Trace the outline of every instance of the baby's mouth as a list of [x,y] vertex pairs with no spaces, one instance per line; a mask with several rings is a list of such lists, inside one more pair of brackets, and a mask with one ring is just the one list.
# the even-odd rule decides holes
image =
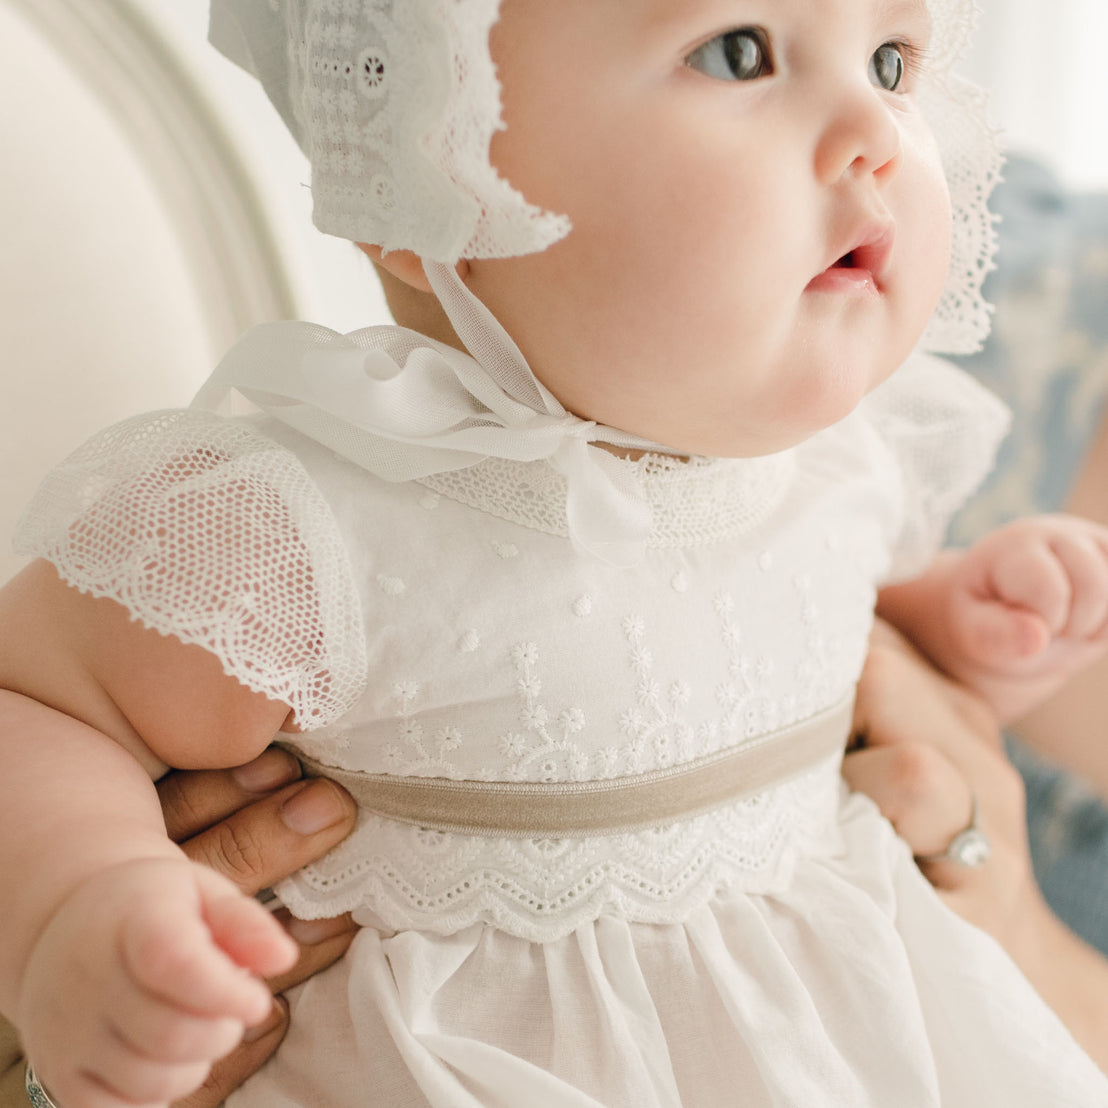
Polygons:
[[891,257],[894,235],[893,226],[886,224],[878,224],[865,229],[858,235],[856,244],[810,282],[808,288],[814,291],[834,291],[839,292],[858,291],[883,292],[883,280]]

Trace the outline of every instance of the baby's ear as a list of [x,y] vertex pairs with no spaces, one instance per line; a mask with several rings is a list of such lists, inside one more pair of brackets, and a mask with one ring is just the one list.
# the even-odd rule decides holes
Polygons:
[[[424,271],[421,258],[410,250],[393,250],[385,253],[380,246],[360,242],[355,244],[378,266],[392,276],[415,290],[428,293],[432,291]],[[458,267],[461,272],[462,267],[468,268],[465,262],[461,262]],[[466,274],[462,271],[463,279]]]
[[360,242],[356,244],[375,264],[392,276],[414,289],[425,292],[432,291],[425,275],[420,257],[412,251],[404,250],[395,250],[385,253],[380,246]]
[[[390,312],[398,324],[460,349],[464,349],[437,298],[431,290],[420,259],[413,251],[396,250],[383,254],[380,246],[358,243],[358,247],[372,260],[383,289]],[[459,262],[458,269],[463,279],[468,271],[468,263]]]

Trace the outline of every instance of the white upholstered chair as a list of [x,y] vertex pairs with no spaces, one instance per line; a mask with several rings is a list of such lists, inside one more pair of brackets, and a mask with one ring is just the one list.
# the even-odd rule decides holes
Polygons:
[[245,328],[264,319],[307,317],[343,330],[380,321],[384,309],[368,266],[349,244],[327,239],[310,228],[306,165],[253,82],[217,56],[203,41],[208,0],[0,0],[0,581],[21,564],[8,550],[12,528],[43,472],[94,431],[131,413],[186,403],[222,353]]

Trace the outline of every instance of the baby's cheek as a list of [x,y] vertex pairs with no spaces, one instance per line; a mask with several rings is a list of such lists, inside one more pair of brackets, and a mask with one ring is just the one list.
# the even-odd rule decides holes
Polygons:
[[921,291],[921,299],[933,307],[941,295],[950,269],[953,232],[951,203],[948,183],[933,142],[925,138],[922,149],[905,148],[902,171],[904,197],[902,210],[905,214],[898,217],[898,241],[903,238],[905,247],[911,251],[907,260]]

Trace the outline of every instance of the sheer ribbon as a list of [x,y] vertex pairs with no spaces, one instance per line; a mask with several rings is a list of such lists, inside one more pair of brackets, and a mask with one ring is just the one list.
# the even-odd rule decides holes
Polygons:
[[580,548],[618,567],[640,562],[652,527],[651,509],[633,465],[590,443],[603,442],[627,449],[658,450],[648,441],[574,416],[534,377],[521,352],[488,310],[469,291],[451,266],[427,261],[426,275],[470,355],[400,327],[375,327],[345,335],[311,324],[291,322],[264,323],[247,333],[226,356],[194,399],[192,406],[217,411],[233,390],[263,411],[388,481],[404,481],[468,467],[490,456],[520,461],[547,460],[567,481],[566,511],[569,536]]

